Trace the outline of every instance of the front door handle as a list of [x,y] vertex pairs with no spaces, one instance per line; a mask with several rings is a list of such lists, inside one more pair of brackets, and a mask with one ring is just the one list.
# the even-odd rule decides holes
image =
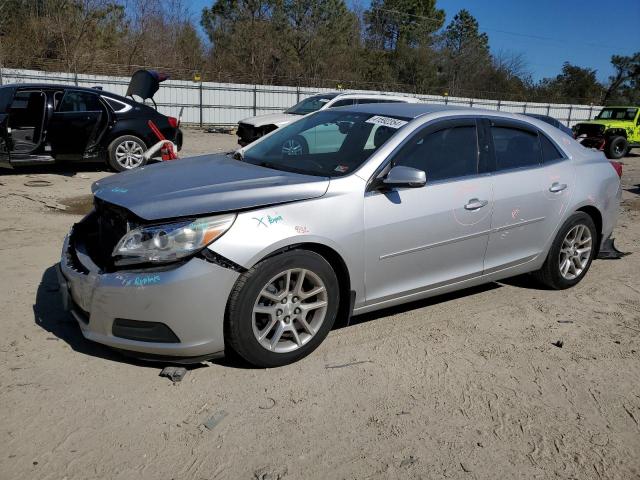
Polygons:
[[468,201],[468,203],[463,207],[467,210],[471,210],[471,211],[480,209],[488,204],[488,200],[480,200],[476,198],[473,198]]
[[567,188],[567,184],[561,184],[557,182],[554,182],[549,189],[550,192],[555,193],[561,192]]

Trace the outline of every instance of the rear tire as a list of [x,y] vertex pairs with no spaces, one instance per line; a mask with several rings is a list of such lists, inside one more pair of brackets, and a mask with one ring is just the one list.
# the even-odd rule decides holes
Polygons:
[[[541,283],[550,288],[558,290],[569,288],[580,282],[589,269],[597,249],[598,236],[595,225],[591,217],[583,212],[575,212],[563,225],[558,232],[556,237],[552,244],[544,264],[541,269],[533,273],[534,277]],[[588,253],[583,250],[589,249]]]
[[138,137],[131,135],[126,135],[115,138],[109,145],[107,152],[107,163],[112,169],[118,172],[135,169],[144,166],[147,162],[143,155],[147,148],[145,143]]
[[621,136],[617,136],[611,138],[607,143],[605,151],[607,158],[616,160],[621,158],[625,156],[629,149],[627,139]]
[[225,322],[225,342],[236,353],[253,365],[266,368],[280,366],[294,362],[310,354],[326,338],[336,319],[340,298],[337,277],[329,263],[317,253],[305,250],[293,250],[263,260],[239,278],[229,298]]

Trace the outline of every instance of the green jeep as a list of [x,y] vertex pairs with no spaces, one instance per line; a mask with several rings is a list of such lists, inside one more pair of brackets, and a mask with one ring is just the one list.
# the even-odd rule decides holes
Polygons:
[[603,150],[608,159],[619,159],[626,155],[631,148],[640,147],[640,108],[634,107],[611,106],[603,108],[594,120],[576,124],[573,128],[575,138],[585,147]]

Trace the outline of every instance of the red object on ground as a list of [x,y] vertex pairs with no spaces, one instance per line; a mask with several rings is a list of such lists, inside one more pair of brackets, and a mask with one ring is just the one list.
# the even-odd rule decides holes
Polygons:
[[178,128],[178,123],[179,125],[178,119],[174,117],[168,116],[168,121],[171,127],[174,128]]
[[176,160],[178,157],[173,147],[173,143],[169,141],[168,141],[163,144],[163,145],[161,149],[161,155],[162,161]]
[[611,164],[620,178],[621,178],[623,169],[622,165],[624,165],[620,162],[614,161],[610,161]]

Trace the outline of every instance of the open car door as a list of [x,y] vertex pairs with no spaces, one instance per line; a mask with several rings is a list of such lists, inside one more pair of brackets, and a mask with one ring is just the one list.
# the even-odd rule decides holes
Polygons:
[[9,115],[6,113],[0,113],[0,165],[4,165],[6,166],[10,165],[9,131],[8,126],[8,121]]

